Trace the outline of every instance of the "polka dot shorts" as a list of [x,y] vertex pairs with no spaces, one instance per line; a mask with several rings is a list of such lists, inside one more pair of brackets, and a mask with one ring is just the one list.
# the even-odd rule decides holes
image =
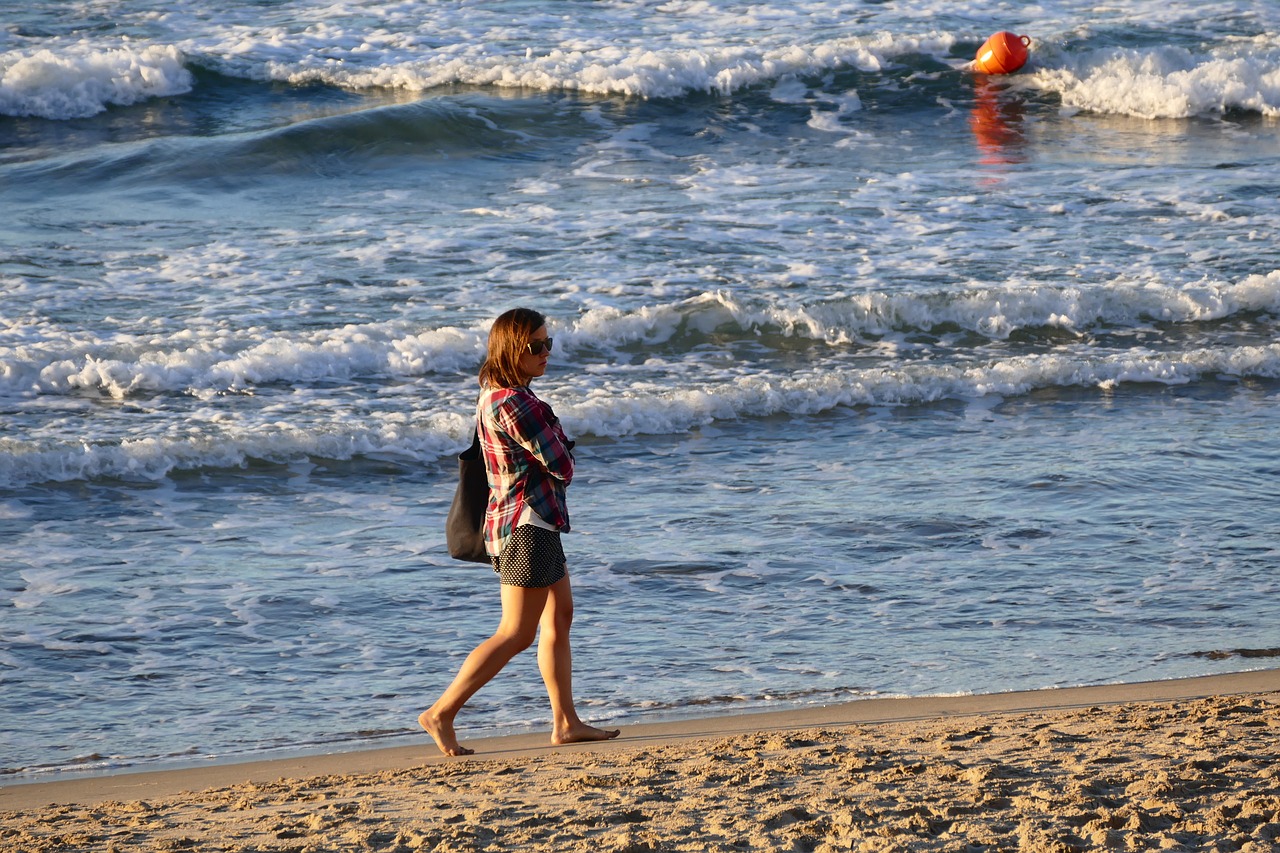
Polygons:
[[551,586],[567,574],[566,558],[563,551],[559,532],[528,525],[517,527],[507,542],[500,556],[490,558],[502,584],[528,588],[542,588]]

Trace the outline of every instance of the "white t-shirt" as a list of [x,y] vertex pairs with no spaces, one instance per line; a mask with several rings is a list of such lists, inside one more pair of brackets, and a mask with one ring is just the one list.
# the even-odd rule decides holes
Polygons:
[[555,531],[557,528],[553,525],[545,521],[538,513],[533,510],[531,505],[526,504],[523,511],[517,521],[515,527],[527,525],[547,530]]

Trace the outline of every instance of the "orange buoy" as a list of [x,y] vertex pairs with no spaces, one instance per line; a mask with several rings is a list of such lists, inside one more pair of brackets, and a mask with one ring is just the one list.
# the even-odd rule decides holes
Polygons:
[[989,75],[1007,74],[1018,70],[1026,63],[1031,40],[1028,36],[1002,31],[991,36],[978,51],[975,62],[976,70]]

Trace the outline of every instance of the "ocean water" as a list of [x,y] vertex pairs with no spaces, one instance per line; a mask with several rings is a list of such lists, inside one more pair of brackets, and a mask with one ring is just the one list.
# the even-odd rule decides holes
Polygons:
[[[489,569],[448,559],[441,530],[477,393],[475,377],[491,318],[517,304],[545,311],[557,346],[538,388],[579,443],[568,550],[576,594],[575,677],[583,716],[611,724],[898,695],[972,693],[1182,677],[1275,665],[1280,647],[1280,6],[1241,0],[978,2],[317,2],[97,0],[0,4],[0,782],[416,740],[415,719],[498,620],[497,583]],[[549,726],[533,655],[521,656],[464,712],[462,736]],[[968,67],[980,44],[999,29],[1032,37],[1030,63],[1015,75],[985,78]]]

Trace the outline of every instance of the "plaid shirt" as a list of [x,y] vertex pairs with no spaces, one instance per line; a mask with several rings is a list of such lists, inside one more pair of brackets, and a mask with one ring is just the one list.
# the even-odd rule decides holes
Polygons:
[[528,387],[508,388],[486,388],[481,393],[477,406],[478,427],[490,490],[484,528],[487,553],[499,556],[527,506],[559,531],[570,530],[565,491],[573,476],[574,462],[568,442],[550,406],[536,397]]

